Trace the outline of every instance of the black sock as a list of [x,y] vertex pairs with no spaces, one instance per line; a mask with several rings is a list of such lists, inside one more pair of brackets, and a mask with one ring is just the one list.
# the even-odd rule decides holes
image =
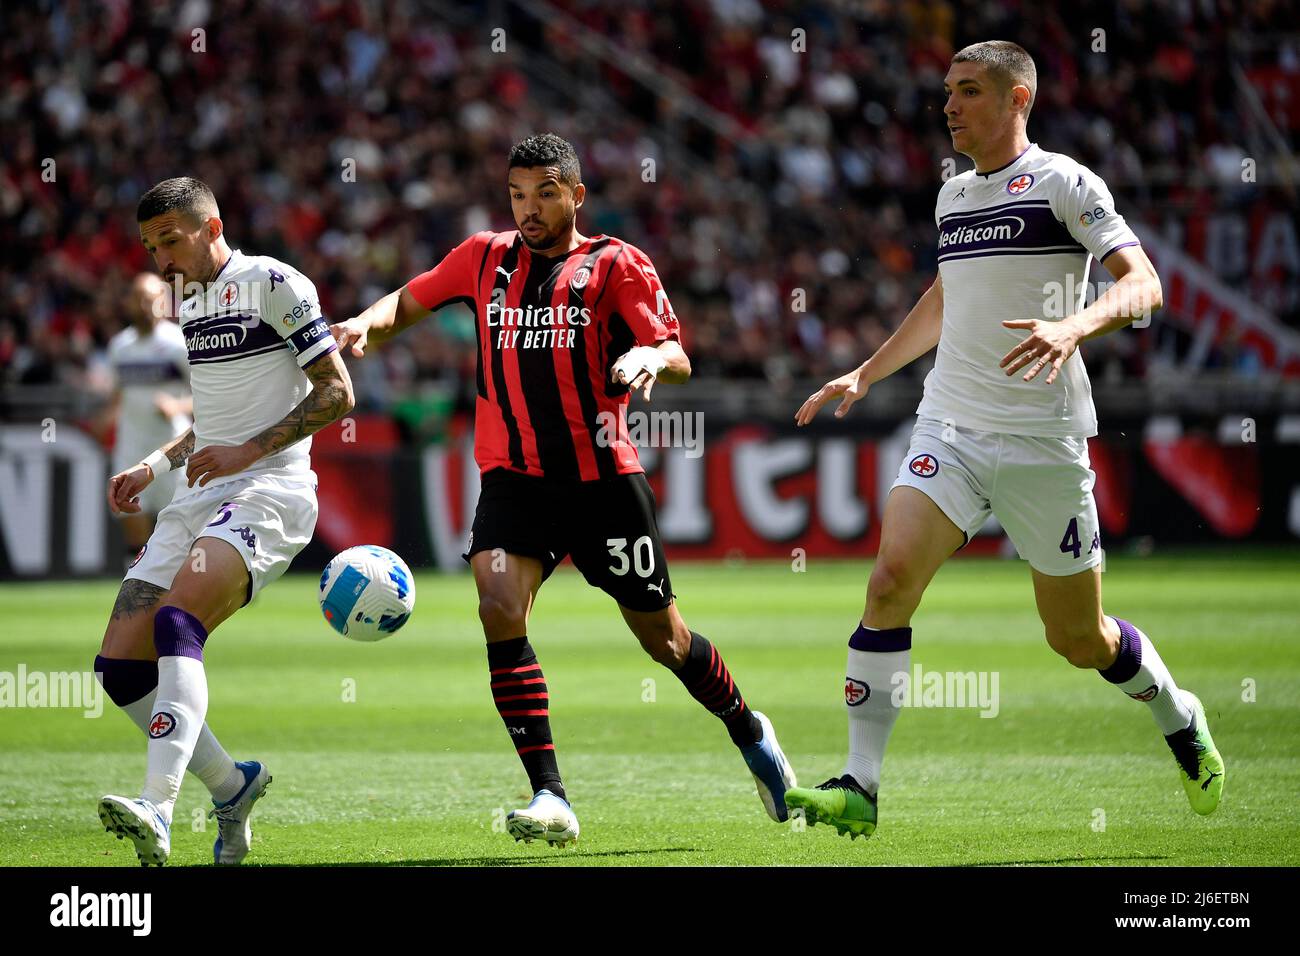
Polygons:
[[543,673],[526,636],[486,645],[494,701],[527,774],[534,792],[544,788],[565,800],[566,796],[560,776],[549,724],[549,696]]
[[762,737],[762,727],[744,700],[719,653],[707,639],[691,631],[691,643],[685,663],[675,674],[693,697],[712,713],[723,721],[733,742],[739,748],[758,742]]

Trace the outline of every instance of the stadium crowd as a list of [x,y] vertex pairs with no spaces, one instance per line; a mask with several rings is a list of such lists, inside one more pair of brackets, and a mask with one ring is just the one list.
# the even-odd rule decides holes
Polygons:
[[[214,187],[233,246],[292,262],[317,283],[327,317],[347,317],[430,265],[473,230],[511,227],[502,166],[511,143],[532,132],[551,129],[577,144],[589,192],[581,227],[622,236],[650,253],[675,303],[697,375],[784,383],[838,373],[859,362],[887,337],[935,274],[934,196],[944,174],[970,165],[953,153],[942,121],[942,79],[953,51],[977,39],[1014,38],[1034,54],[1040,73],[1030,139],[1078,158],[1108,180],[1127,218],[1173,233],[1194,255],[1197,223],[1224,207],[1252,216],[1296,202],[1272,185],[1244,186],[1239,175],[1249,133],[1230,64],[1297,73],[1296,4],[1114,0],[1066,5],[968,0],[796,4],[755,0],[658,3],[624,0],[457,4],[402,2],[81,2],[46,0],[0,12],[0,114],[6,141],[0,164],[0,381],[103,391],[105,343],[125,323],[125,295],[134,274],[151,266],[134,229],[139,194],[161,178],[191,173]],[[452,307],[354,369],[362,407],[389,407],[427,392],[463,399],[474,363],[472,322]],[[1113,337],[1088,346],[1094,377],[1139,376],[1187,346],[1173,334]],[[1300,325],[1296,275],[1243,270],[1220,277],[1268,303],[1289,325]],[[599,59],[582,43],[589,29],[622,49]],[[623,69],[629,61],[647,62],[662,85],[650,88]],[[714,122],[686,115],[676,89],[709,106]],[[1211,363],[1248,370],[1249,359],[1227,347]],[[506,50],[492,49],[499,16]]]

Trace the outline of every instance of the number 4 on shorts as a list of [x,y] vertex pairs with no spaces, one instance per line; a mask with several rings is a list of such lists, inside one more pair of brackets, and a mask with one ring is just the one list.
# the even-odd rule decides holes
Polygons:
[[[1079,558],[1082,546],[1078,531],[1078,518],[1072,518],[1060,543],[1060,551],[1064,553],[1071,552],[1074,558]],[[1098,530],[1094,535],[1089,551],[1089,555],[1100,548],[1100,535]]]
[[1078,532],[1077,518],[1072,518],[1067,528],[1060,544],[1060,550],[1062,553],[1071,552],[1074,558],[1079,558],[1081,553],[1081,543]]

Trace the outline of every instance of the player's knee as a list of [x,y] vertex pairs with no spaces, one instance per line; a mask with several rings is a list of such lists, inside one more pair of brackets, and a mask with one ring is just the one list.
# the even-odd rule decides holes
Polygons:
[[112,658],[100,655],[95,658],[94,671],[108,697],[119,707],[124,707],[144,697],[155,690],[157,685],[157,662],[149,660]]
[[919,597],[913,576],[904,562],[892,557],[881,555],[874,565],[868,586],[868,601],[874,606],[903,606],[916,601]]
[[526,607],[523,601],[490,593],[480,594],[478,612],[485,634],[491,638],[506,638],[526,635]]
[[1045,628],[1046,639],[1053,650],[1064,658],[1073,666],[1083,669],[1095,669],[1107,666],[1107,645],[1105,637],[1098,625],[1092,627],[1049,625]]

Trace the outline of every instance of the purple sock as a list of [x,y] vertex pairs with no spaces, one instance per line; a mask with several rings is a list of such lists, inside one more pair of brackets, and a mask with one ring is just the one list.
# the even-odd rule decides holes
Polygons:
[[200,621],[190,613],[173,606],[164,606],[157,611],[154,622],[154,644],[159,657],[181,656],[203,661],[203,648],[208,635],[206,630]]
[[1104,679],[1115,684],[1127,683],[1138,673],[1142,663],[1142,648],[1140,636],[1132,624],[1125,620],[1114,618],[1120,632],[1120,645],[1116,659],[1110,667],[1099,672]]
[[1192,707],[1186,695],[1181,692],[1154,645],[1142,631],[1126,620],[1113,618],[1120,632],[1120,645],[1116,659],[1110,667],[1099,671],[1101,676],[1131,698],[1148,705],[1162,733],[1166,736],[1187,728],[1192,720]]

